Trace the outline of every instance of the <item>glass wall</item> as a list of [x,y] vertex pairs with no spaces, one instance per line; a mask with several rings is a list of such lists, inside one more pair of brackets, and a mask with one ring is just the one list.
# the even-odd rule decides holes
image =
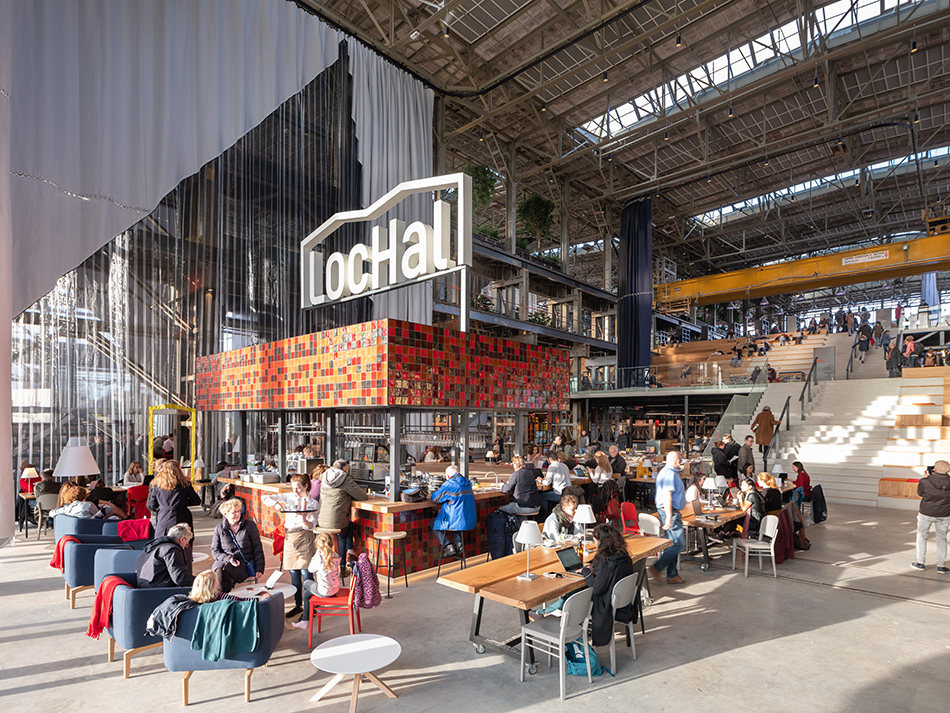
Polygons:
[[[360,207],[360,175],[352,117],[352,92],[345,45],[337,62],[223,154],[177,186],[152,213],[59,280],[51,292],[17,317],[13,326],[14,459],[27,459],[39,468],[53,467],[69,435],[86,437],[110,482],[120,478],[130,460],[150,461],[147,415],[149,405],[193,403],[193,368],[197,356],[270,341],[366,319],[369,312],[365,299],[310,313],[299,308],[299,241],[335,212]],[[198,414],[198,454],[210,467],[223,456],[225,439],[235,431],[236,419],[223,414]],[[249,439],[259,443],[272,418],[251,415]],[[347,248],[357,237],[341,231],[327,242],[330,249]],[[156,434],[167,434],[175,427],[170,416],[155,422]]]

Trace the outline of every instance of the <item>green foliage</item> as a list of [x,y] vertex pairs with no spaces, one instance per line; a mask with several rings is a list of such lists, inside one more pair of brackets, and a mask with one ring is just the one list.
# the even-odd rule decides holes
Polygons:
[[485,225],[478,225],[473,228],[473,232],[475,233],[494,240],[501,240],[501,233],[499,228],[497,228]]
[[518,250],[529,251],[531,246],[530,240],[527,238],[516,238],[516,247]]
[[491,201],[494,196],[497,180],[495,173],[489,168],[485,166],[479,166],[468,163],[463,166],[463,172],[470,176],[472,180],[473,210],[484,210],[490,205]]
[[551,323],[550,317],[546,313],[540,312],[532,313],[528,319],[529,322],[543,326],[547,326]]
[[554,220],[553,215],[554,203],[536,193],[532,193],[521,201],[517,207],[517,217],[527,231],[533,235],[537,242],[537,251],[541,250],[542,240],[549,239]]
[[492,301],[488,296],[479,294],[480,295],[473,295],[471,307],[480,311],[492,311]]
[[559,257],[553,254],[546,254],[537,256],[543,261],[548,263],[554,267],[561,268],[561,262]]

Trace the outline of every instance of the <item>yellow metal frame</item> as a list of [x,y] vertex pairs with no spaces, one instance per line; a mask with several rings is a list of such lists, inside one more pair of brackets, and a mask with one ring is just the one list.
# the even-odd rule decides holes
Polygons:
[[[190,415],[191,419],[191,451],[192,464],[196,458],[196,438],[197,424],[196,417],[197,413],[196,409],[175,404],[163,404],[148,408],[148,446],[147,473],[153,474],[152,465],[153,461],[154,423],[153,419],[155,415],[166,415],[170,414],[181,415]],[[195,469],[190,467],[191,478],[194,479]]]
[[708,305],[744,299],[752,299],[821,288],[843,286],[871,281],[916,275],[925,272],[950,269],[950,232],[909,241],[883,244],[874,247],[828,254],[816,257],[662,284],[655,285],[655,303],[659,311],[676,304]]

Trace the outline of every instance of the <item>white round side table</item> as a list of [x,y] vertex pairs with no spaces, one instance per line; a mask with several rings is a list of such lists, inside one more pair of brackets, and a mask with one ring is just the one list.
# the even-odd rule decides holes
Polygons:
[[350,713],[356,713],[361,678],[364,676],[375,685],[390,699],[398,696],[372,672],[393,663],[401,653],[401,645],[391,637],[362,633],[334,638],[320,645],[311,652],[310,662],[318,669],[335,674],[332,679],[311,698],[311,702],[318,702],[338,683],[347,675],[354,675],[350,709]]

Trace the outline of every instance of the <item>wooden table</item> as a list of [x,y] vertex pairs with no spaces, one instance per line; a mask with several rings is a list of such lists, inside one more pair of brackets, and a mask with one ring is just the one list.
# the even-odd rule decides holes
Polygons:
[[[518,609],[520,625],[528,623],[528,612],[546,602],[553,601],[576,589],[584,583],[582,577],[569,575],[561,578],[549,578],[540,576],[533,580],[521,580],[516,576],[525,572],[528,565],[532,573],[565,572],[553,548],[533,548],[529,559],[526,551],[470,567],[439,578],[438,583],[476,595],[469,638],[478,654],[489,650],[520,658],[520,626],[518,635],[507,641],[496,641],[480,633],[485,599]],[[624,535],[629,551],[634,562],[670,547],[671,542],[664,538],[635,535]],[[533,663],[533,654],[529,651],[529,663]]]
[[701,565],[701,570],[706,571],[710,563],[708,548],[707,530],[716,529],[730,522],[745,518],[746,511],[739,509],[710,508],[703,505],[703,515],[715,515],[717,520],[711,521],[698,519],[689,505],[685,510],[681,511],[683,523],[686,528],[692,527],[698,531],[701,549],[703,557]]

